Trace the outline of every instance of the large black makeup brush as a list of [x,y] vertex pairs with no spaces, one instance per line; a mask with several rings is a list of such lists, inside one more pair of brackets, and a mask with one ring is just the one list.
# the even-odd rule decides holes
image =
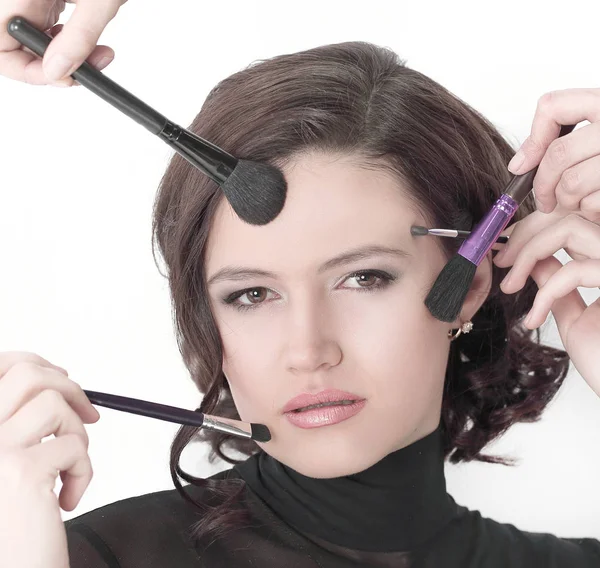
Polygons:
[[[494,204],[490,210],[471,232],[469,236],[463,243],[457,252],[441,271],[425,300],[425,305],[436,319],[446,322],[453,322],[459,315],[468,292],[470,288],[477,268],[514,215],[519,206],[532,189],[533,180],[538,170],[537,166],[525,174],[513,176],[503,193]],[[573,130],[576,125],[561,126],[559,137],[567,134]]]
[[[279,214],[285,203],[287,184],[282,172],[277,168],[265,163],[238,159],[213,144],[169,120],[85,61],[71,76],[82,85],[156,135],[194,166],[199,169],[219,185],[237,215],[245,222],[256,225],[267,224]],[[12,17],[8,24],[8,34],[42,58],[52,38],[36,28],[22,17]]]

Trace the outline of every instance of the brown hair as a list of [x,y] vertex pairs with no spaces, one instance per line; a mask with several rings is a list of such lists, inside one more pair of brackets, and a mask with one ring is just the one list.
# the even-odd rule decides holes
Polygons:
[[[430,78],[406,66],[393,51],[364,42],[346,42],[275,57],[255,63],[223,80],[212,90],[189,129],[240,158],[267,162],[279,166],[308,150],[353,154],[363,163],[390,171],[410,190],[412,200],[432,226],[468,229],[486,214],[512,176],[505,166],[515,152],[492,124],[471,107]],[[494,266],[492,288],[484,304],[473,318],[474,330],[451,343],[441,416],[445,453],[451,463],[474,460],[511,465],[507,459],[480,454],[483,448],[517,422],[535,422],[554,396],[569,370],[568,353],[540,344],[539,329],[532,332],[521,326],[521,320],[531,307],[538,287],[530,277],[520,292],[506,296],[498,287],[508,269]],[[219,187],[175,153],[162,179],[154,207],[153,234],[167,267],[179,349],[195,384],[204,396],[199,409],[207,413],[239,419],[222,371],[222,343],[207,300],[204,269],[205,248],[215,209],[223,197]],[[258,447],[253,443],[210,432],[199,434],[194,427],[181,427],[171,446],[171,472],[174,484],[183,497],[194,502],[183,490],[179,478],[208,488],[217,485],[184,473],[178,466],[181,452],[193,438],[209,440],[212,456],[236,463],[225,451],[229,447],[250,456]],[[239,490],[228,493],[225,505],[207,512],[194,534],[224,528]],[[532,194],[522,203],[511,224],[534,211]],[[437,239],[450,259],[461,244],[458,239]]]

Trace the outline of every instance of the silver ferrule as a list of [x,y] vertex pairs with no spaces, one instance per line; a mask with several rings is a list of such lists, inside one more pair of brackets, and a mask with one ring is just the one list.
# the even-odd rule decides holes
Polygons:
[[458,236],[458,232],[457,230],[447,229],[439,229],[433,228],[435,229],[429,229],[429,233],[432,235],[441,236],[453,237],[457,237]]
[[[202,428],[238,436],[243,438],[250,439],[252,436],[250,424],[235,420],[223,418],[217,418],[205,414]],[[247,432],[244,428],[248,428]]]

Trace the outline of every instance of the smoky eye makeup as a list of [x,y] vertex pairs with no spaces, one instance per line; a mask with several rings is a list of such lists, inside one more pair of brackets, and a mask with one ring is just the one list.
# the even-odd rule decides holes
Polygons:
[[[363,293],[371,293],[388,288],[392,283],[398,279],[398,273],[394,270],[385,270],[373,268],[354,271],[340,279],[336,285],[336,289],[347,282],[351,285],[341,286],[344,291]],[[270,296],[278,294],[266,286],[253,286],[220,295],[220,302],[224,305],[240,311],[254,310],[264,305],[269,303]]]

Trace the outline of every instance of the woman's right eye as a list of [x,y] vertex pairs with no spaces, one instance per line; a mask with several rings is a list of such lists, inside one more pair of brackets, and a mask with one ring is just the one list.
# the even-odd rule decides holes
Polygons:
[[[223,299],[224,303],[232,306],[241,311],[251,309],[255,306],[262,304],[266,297],[269,290],[263,287],[257,287],[255,288],[249,288],[235,292]],[[239,302],[239,300],[244,298],[251,300],[248,302]]]

